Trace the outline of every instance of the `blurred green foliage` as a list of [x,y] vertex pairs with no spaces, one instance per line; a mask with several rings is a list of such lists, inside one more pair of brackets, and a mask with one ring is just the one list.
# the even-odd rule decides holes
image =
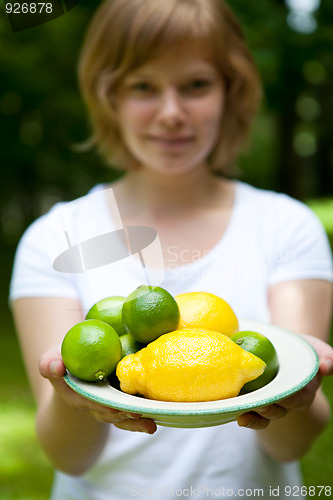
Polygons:
[[35,422],[36,409],[25,373],[22,359],[11,320],[2,316],[2,326],[0,340],[0,352],[4,353],[0,367],[0,399],[1,403],[0,416],[0,500],[47,500],[53,476],[53,471],[37,442],[35,434]]

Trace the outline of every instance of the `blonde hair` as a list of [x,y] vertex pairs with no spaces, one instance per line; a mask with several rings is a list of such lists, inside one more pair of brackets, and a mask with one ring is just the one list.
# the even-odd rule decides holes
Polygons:
[[261,95],[261,87],[257,71],[251,55],[244,41],[241,29],[234,15],[222,0],[105,0],[97,11],[86,34],[79,63],[79,84],[91,118],[93,133],[87,145],[96,146],[109,165],[124,169],[129,168],[133,162],[133,158],[123,142],[118,126],[114,103],[115,90],[126,74],[170,48],[188,40],[194,40],[202,44],[207,44],[212,48],[216,65],[225,83],[225,106],[219,139],[209,158],[209,163],[214,170],[226,171],[231,166],[248,138],[252,121],[256,113]]

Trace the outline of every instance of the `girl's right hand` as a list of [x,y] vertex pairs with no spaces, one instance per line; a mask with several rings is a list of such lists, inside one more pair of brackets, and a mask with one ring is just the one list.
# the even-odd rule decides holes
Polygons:
[[118,428],[125,430],[143,432],[152,434],[156,431],[157,427],[153,420],[145,418],[141,418],[141,415],[133,413],[128,413],[112,408],[104,406],[89,400],[78,394],[68,386],[63,377],[66,373],[66,369],[62,359],[60,346],[56,346],[43,353],[39,361],[39,371],[42,376],[49,380],[57,394],[64,400],[69,407],[79,412],[86,412],[98,421],[104,423],[114,424]]

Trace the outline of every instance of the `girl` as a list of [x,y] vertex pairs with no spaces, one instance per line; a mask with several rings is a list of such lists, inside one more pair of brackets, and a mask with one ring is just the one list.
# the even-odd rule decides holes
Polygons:
[[[42,446],[57,470],[52,499],[100,500],[173,495],[175,491],[206,498],[211,491],[230,492],[237,498],[247,489],[261,488],[268,498],[270,488],[280,488],[280,498],[285,498],[284,487],[300,485],[298,461],[329,422],[329,405],[320,388],[321,375],[332,373],[333,350],[323,342],[328,338],[332,297],[332,267],[330,251],[324,232],[314,215],[302,204],[284,195],[257,189],[226,176],[247,136],[259,102],[260,86],[256,70],[236,20],[222,0],[106,0],[99,8],[87,33],[79,66],[79,78],[82,92],[90,113],[93,131],[91,143],[96,145],[109,163],[127,172],[114,184],[94,187],[87,196],[69,205],[60,203],[33,224],[23,236],[16,257],[11,287],[12,306],[31,382],[38,402],[37,433]],[[53,268],[54,257],[65,249],[68,234],[73,243],[117,229],[121,223],[125,226],[145,225],[157,229],[164,262],[165,276],[159,284],[173,294],[199,290],[218,294],[229,303],[239,317],[271,322],[308,337],[321,358],[320,372],[304,390],[280,403],[241,416],[238,421],[219,427],[192,429],[157,428],[154,421],[92,403],[73,392],[63,380],[65,368],[61,359],[59,345],[70,327],[82,320],[93,303],[106,296],[128,294],[142,282],[140,261],[133,257],[83,273],[61,273]]]

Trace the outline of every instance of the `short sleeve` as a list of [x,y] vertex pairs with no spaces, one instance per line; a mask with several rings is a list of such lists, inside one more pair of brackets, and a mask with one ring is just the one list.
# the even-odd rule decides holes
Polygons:
[[[40,297],[51,296],[77,298],[78,294],[73,279],[71,275],[55,271],[53,267],[52,254],[50,251],[50,244],[52,245],[47,233],[50,225],[46,223],[47,219],[47,214],[36,220],[25,232],[20,241],[16,251],[10,286],[9,298],[10,302],[16,299],[26,297]],[[56,235],[53,235],[53,239],[57,239]]]
[[275,211],[276,221],[275,225],[276,230],[272,232],[272,246],[269,261],[267,265],[268,269],[268,280],[269,284],[273,284],[284,281],[302,279],[321,279],[333,282],[332,254],[326,233],[321,223],[315,214],[304,204],[285,195],[281,195],[276,201]]

